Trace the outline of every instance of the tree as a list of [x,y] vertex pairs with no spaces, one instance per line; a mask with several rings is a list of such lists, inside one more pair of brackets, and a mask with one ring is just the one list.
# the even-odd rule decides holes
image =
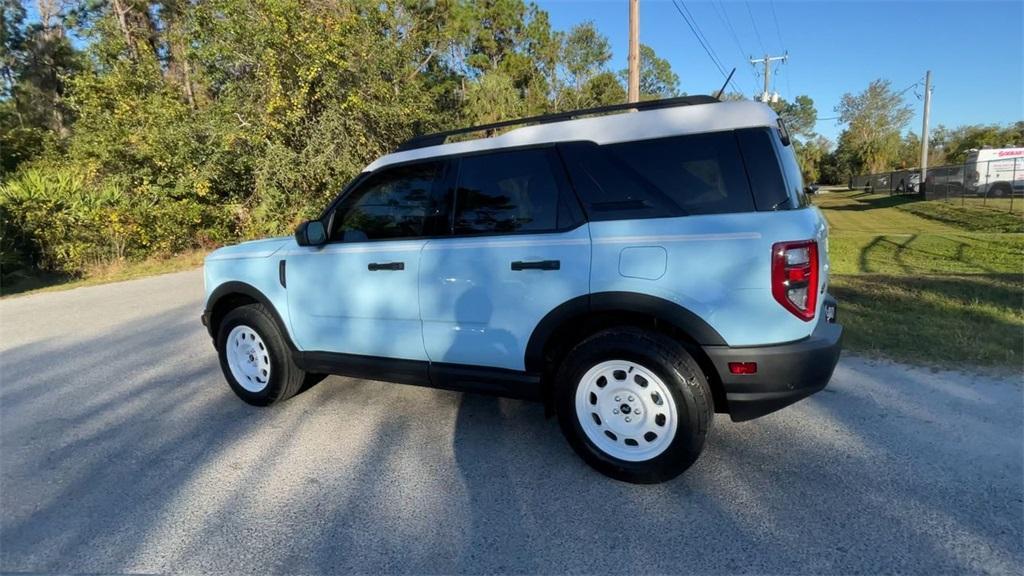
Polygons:
[[592,21],[587,21],[573,27],[565,38],[562,56],[562,62],[573,87],[578,90],[588,81],[602,71],[612,56],[609,43],[606,37],[598,32]]
[[814,136],[814,129],[817,119],[817,111],[811,98],[805,95],[798,95],[792,103],[782,99],[769,105],[784,121],[788,131],[793,136],[801,136],[805,138],[810,138]]
[[822,182],[831,184],[846,183],[852,176],[864,173],[864,167],[861,160],[854,151],[851,142],[851,137],[848,129],[840,133],[835,149],[823,161],[821,165],[821,174]]
[[919,136],[913,132],[907,132],[900,142],[897,158],[893,167],[903,169],[916,167],[920,167],[921,151],[921,142]]
[[727,91],[722,94],[719,99],[722,101],[738,101],[749,100],[746,96],[741,93],[732,91]]
[[847,142],[849,149],[857,159],[858,163],[872,173],[888,170],[899,153],[900,134],[911,118],[912,114],[910,107],[905,104],[903,97],[892,89],[889,81],[880,79],[871,82],[866,90],[856,95],[845,93],[836,109],[840,116],[840,121],[846,124]]
[[498,71],[492,71],[485,74],[471,84],[467,93],[466,114],[471,124],[485,124],[522,116],[523,112],[523,102],[511,79]]
[[41,153],[49,140],[67,138],[73,117],[66,100],[66,78],[75,74],[80,68],[79,55],[68,39],[59,3],[52,0],[41,0],[36,7],[37,20],[27,23],[25,7],[16,0],[3,0],[0,4],[0,175],[11,172],[23,162]]
[[612,57],[609,43],[606,37],[598,32],[593,22],[587,21],[573,27],[565,37],[562,49],[561,61],[566,79],[566,88],[556,98],[556,102],[567,102],[572,109],[594,104],[589,99],[595,92],[603,96],[607,91],[607,83],[604,79],[601,86],[587,88],[588,84],[596,77],[604,72],[608,62]]
[[821,179],[821,168],[824,161],[829,156],[832,145],[828,139],[819,135],[817,135],[804,143],[797,141],[793,142],[794,147],[804,180],[809,183],[814,182],[819,182]]
[[640,44],[640,91],[641,99],[667,98],[677,96],[679,92],[679,78],[673,71],[669,62],[657,56],[655,52],[650,46]]
[[1024,121],[1019,121],[1011,125],[1004,126],[994,125],[970,125],[949,129],[940,124],[932,133],[929,139],[930,147],[942,152],[943,157],[941,161],[952,163],[961,163],[965,161],[969,151],[973,149],[1011,147],[1024,145]]
[[[640,43],[640,94],[641,100],[647,100],[673,97],[679,95],[679,78],[672,69],[670,64],[666,59],[660,58],[650,46]],[[624,83],[628,77],[628,70],[623,70],[618,74]]]
[[583,91],[585,107],[617,104],[624,103],[627,99],[627,93],[625,88],[614,73],[605,71],[590,79],[584,87]]

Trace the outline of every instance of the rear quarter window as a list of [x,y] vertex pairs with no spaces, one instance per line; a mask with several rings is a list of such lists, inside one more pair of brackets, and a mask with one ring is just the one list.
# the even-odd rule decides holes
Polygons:
[[737,141],[733,132],[718,132],[603,145],[575,143],[560,147],[573,181],[591,220],[625,219],[742,212],[753,211],[755,207]]

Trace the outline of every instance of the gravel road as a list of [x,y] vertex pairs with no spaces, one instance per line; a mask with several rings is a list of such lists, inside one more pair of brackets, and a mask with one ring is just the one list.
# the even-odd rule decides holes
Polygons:
[[769,417],[739,425],[718,416],[705,453],[692,469],[673,482],[652,486],[633,486],[601,477],[579,461],[537,404],[334,377],[278,407],[258,410],[236,399],[222,379],[210,341],[200,323],[202,274],[194,271],[114,284],[0,300],[0,572],[85,573],[446,573],[456,572],[597,573],[1023,573],[1024,567],[1024,395],[1020,377],[998,378],[844,357],[826,391]]

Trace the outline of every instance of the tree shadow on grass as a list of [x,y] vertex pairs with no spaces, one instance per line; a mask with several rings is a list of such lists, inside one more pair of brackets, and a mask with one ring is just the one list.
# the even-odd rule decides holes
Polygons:
[[849,197],[848,198],[851,202],[843,204],[830,205],[826,208],[830,211],[852,211],[854,212],[888,208],[894,207],[921,200],[916,197],[903,195],[881,196],[873,194],[863,194]]
[[894,359],[936,362],[943,365],[976,365],[1019,366],[1024,345],[1024,324],[1021,319],[1021,303],[1024,298],[1024,284],[1018,275],[922,276],[861,275],[834,277],[830,290],[840,301],[841,320],[846,326],[845,342],[854,349],[883,355]]

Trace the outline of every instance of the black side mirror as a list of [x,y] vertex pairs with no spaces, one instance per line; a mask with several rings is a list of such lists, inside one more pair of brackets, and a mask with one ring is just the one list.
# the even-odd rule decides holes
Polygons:
[[327,241],[325,228],[323,224],[320,220],[310,220],[299,225],[295,232],[295,237],[296,241],[299,246],[321,246]]

